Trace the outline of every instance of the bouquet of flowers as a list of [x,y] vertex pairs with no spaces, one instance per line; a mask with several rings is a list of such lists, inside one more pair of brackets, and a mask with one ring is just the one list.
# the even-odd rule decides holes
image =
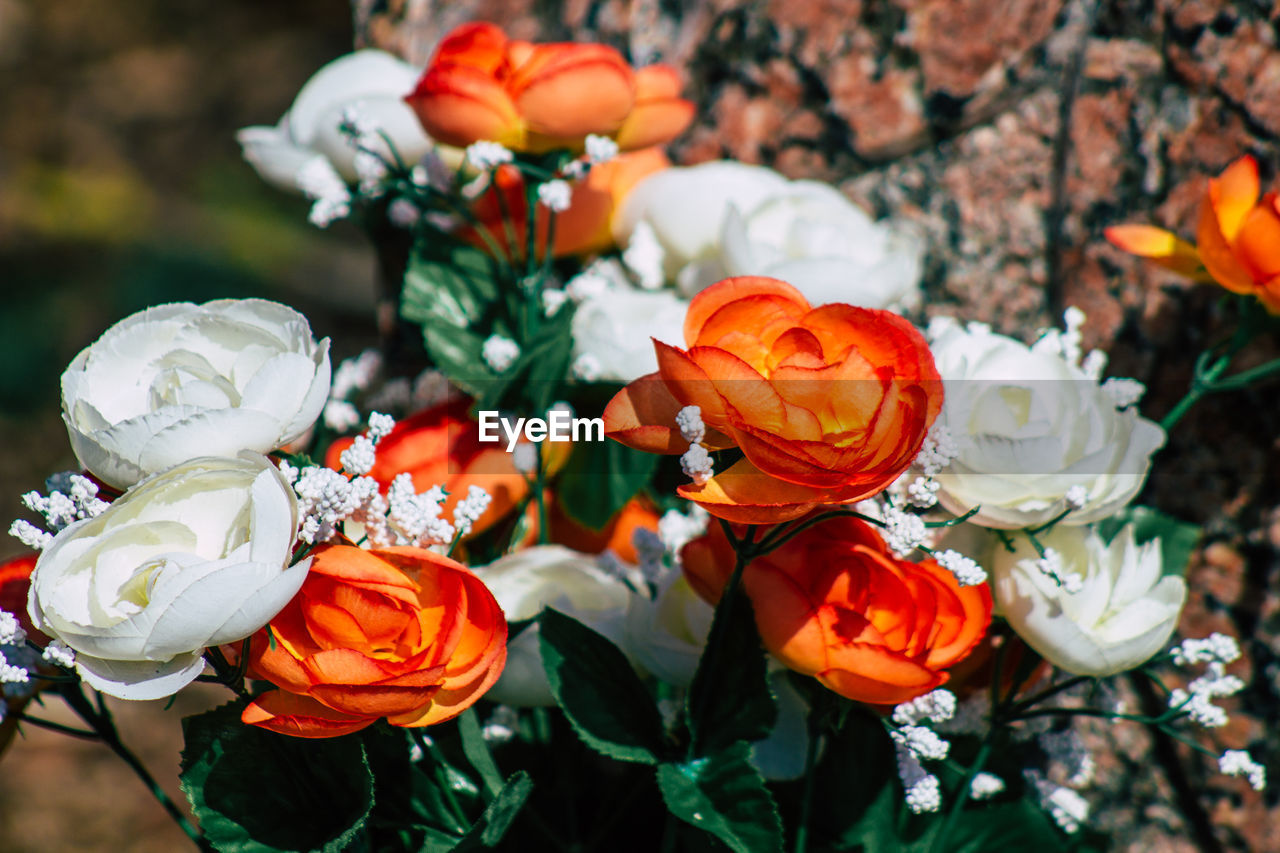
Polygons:
[[[694,118],[675,68],[633,66],[604,44],[530,43],[473,22],[444,37],[424,71],[372,49],[330,63],[305,86],[279,125],[241,131],[245,159],[268,181],[312,199],[311,222],[358,221],[385,262],[384,347],[337,364],[297,310],[261,299],[159,305],[115,323],[62,374],[62,413],[81,471],[54,474],[9,531],[34,552],[0,567],[3,743],[24,724],[96,738],[127,761],[201,850],[469,850],[1094,850],[1107,842],[1088,822],[1094,761],[1076,723],[1082,717],[1147,728],[1206,752],[1215,769],[1263,789],[1266,770],[1244,750],[1207,751],[1196,732],[1226,724],[1220,700],[1246,687],[1229,669],[1241,652],[1231,636],[1173,637],[1188,590],[1183,575],[1201,531],[1137,500],[1170,430],[1206,394],[1268,379],[1280,362],[1232,373],[1233,358],[1256,336],[1275,333],[1280,299],[1280,205],[1246,156],[1209,183],[1195,245],[1148,225],[1116,225],[1115,245],[1230,292],[1236,332],[1203,354],[1188,393],[1159,423],[1142,414],[1143,384],[1107,374],[1107,353],[1083,350],[1081,310],[1022,340],[944,315],[922,323],[922,240],[905,222],[875,221],[831,186],[732,161],[673,167],[662,148]],[[182,783],[193,823],[122,742],[105,699],[164,699],[198,680],[226,686],[227,704],[183,721]],[[42,718],[37,706],[60,698],[84,723],[75,729]]]

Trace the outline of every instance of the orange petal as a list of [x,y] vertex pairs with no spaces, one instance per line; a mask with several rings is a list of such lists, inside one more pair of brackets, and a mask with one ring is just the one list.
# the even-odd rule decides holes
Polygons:
[[634,380],[615,395],[605,408],[603,415],[606,435],[629,447],[646,452],[673,455],[683,454],[688,448],[688,443],[675,425],[675,417],[682,407],[668,389],[660,374],[655,372]]
[[1235,254],[1250,271],[1255,282],[1263,282],[1280,275],[1280,218],[1275,209],[1275,194],[1269,193],[1263,203],[1247,212],[1235,238]]
[[242,711],[242,722],[291,736],[309,738],[322,738],[339,736],[363,729],[376,721],[377,717],[361,717],[344,714],[329,708],[312,698],[280,690],[272,690],[258,697]]
[[849,699],[874,704],[899,704],[928,692],[947,681],[946,673],[937,673],[897,653],[883,647],[869,644],[856,644],[841,654],[841,666],[817,674],[818,680],[833,691]]
[[726,422],[727,414],[724,402],[720,397],[712,380],[697,362],[686,352],[654,339],[653,343],[661,377],[671,395],[679,402],[680,406],[697,405],[700,409],[702,419],[707,425],[722,429]]
[[743,276],[725,279],[698,293],[691,301],[684,325],[685,344],[692,347],[698,339],[702,328],[707,321],[726,304],[744,297],[763,294],[778,296],[794,304],[801,314],[810,310],[809,303],[799,291],[789,284],[777,279],[761,276]]
[[686,499],[696,502],[712,515],[732,522],[748,524],[777,523],[800,517],[817,504],[829,502],[829,492],[784,482],[763,473],[746,459],[742,459],[725,471],[714,476],[702,485],[688,484],[680,486],[677,494]]
[[635,105],[615,137],[620,149],[629,150],[663,144],[677,136],[687,128],[694,116],[694,104],[679,97],[682,86],[678,72],[672,67],[660,64],[643,67],[635,72],[636,99]]
[[473,705],[499,678],[505,665],[507,647],[503,645],[487,669],[472,683],[452,690],[442,690],[435,694],[427,705],[416,711],[388,718],[391,724],[404,727],[418,727],[432,725],[452,719]]
[[1202,205],[1197,233],[1197,240],[1200,257],[1210,276],[1226,289],[1236,293],[1247,294],[1254,292],[1255,282],[1250,271],[1239,259],[1219,228],[1219,221],[1210,203],[1207,201]]
[[1204,275],[1204,270],[1195,246],[1179,238],[1171,232],[1152,226],[1136,224],[1108,227],[1104,232],[1107,240],[1124,251],[1153,261],[1161,266],[1183,275],[1194,278]]
[[770,565],[766,559],[748,566],[743,575],[744,586],[752,602],[757,628],[766,649],[790,668],[807,675],[812,675],[827,668],[828,642],[817,613],[820,602],[813,601],[802,583],[788,573]]
[[521,60],[507,84],[520,113],[532,132],[549,138],[547,148],[556,147],[554,140],[579,141],[589,133],[611,134],[619,128],[631,110],[636,97],[633,72],[616,50],[601,44],[545,44],[533,46]]
[[513,148],[523,148],[525,128],[517,107],[501,84],[484,71],[465,65],[444,64],[431,67],[420,79],[416,89],[404,99],[414,111],[427,134],[434,139],[445,144],[464,147],[481,140],[491,140]]
[[1238,232],[1247,214],[1257,203],[1260,191],[1258,167],[1254,157],[1247,155],[1231,163],[1218,178],[1209,180],[1208,200],[1215,213],[1219,229],[1228,243],[1234,243]]
[[467,65],[496,76],[506,60],[505,52],[508,44],[506,34],[496,25],[486,22],[469,22],[456,27],[441,40],[428,67],[446,63]]

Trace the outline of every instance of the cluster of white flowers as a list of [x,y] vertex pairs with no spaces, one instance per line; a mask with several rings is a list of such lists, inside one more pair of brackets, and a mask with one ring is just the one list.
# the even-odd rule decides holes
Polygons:
[[614,276],[610,267],[602,262],[597,261],[589,266],[583,271],[569,280],[564,289],[565,294],[577,304],[603,295],[612,285]]
[[975,800],[987,800],[997,795],[1005,790],[1006,784],[1001,778],[991,773],[983,771],[974,775],[970,785],[970,797]]
[[363,351],[357,356],[343,360],[334,371],[328,400],[323,410],[323,420],[327,428],[336,432],[346,432],[359,424],[361,419],[359,411],[350,401],[353,396],[369,390],[382,370],[383,358],[377,350],[371,348]]
[[939,421],[934,424],[927,435],[919,453],[914,461],[914,465],[928,478],[934,477],[949,465],[959,454],[959,448],[949,428]]
[[1231,636],[1215,632],[1204,638],[1188,638],[1172,648],[1171,652],[1174,663],[1180,666],[1185,666],[1198,663],[1216,663],[1229,664],[1240,658],[1241,652],[1237,641]]
[[521,353],[520,346],[513,340],[495,333],[485,340],[482,346],[482,357],[486,364],[496,373],[503,373],[514,363]]
[[539,186],[537,192],[539,203],[556,213],[563,213],[569,209],[571,202],[571,188],[566,181],[557,179],[549,181]]
[[925,543],[929,535],[928,530],[922,517],[914,513],[908,512],[892,506],[885,506],[882,511],[884,541],[899,558],[905,557]]
[[1079,593],[1083,588],[1083,581],[1078,574],[1064,571],[1064,563],[1061,553],[1054,549],[1045,547],[1042,555],[1035,563],[1036,569],[1069,594]]
[[955,576],[958,584],[962,587],[978,585],[984,583],[987,579],[987,573],[977,562],[957,551],[948,549],[934,554],[934,558],[938,565],[945,569]]
[[1213,703],[1214,699],[1234,695],[1244,688],[1244,682],[1236,676],[1225,673],[1225,665],[1218,661],[1209,662],[1207,671],[1189,684],[1187,689],[1177,688],[1171,691],[1168,701],[1170,707],[1185,712],[1193,722],[1207,728],[1217,728],[1227,725],[1228,716],[1225,710]]
[[1124,409],[1139,402],[1146,393],[1146,386],[1137,380],[1130,378],[1112,377],[1105,380],[1101,386],[1102,391],[1113,403],[1117,409]]
[[697,504],[689,504],[688,510],[685,514],[675,510],[668,510],[658,521],[658,536],[668,553],[676,556],[682,547],[693,539],[701,535],[707,528],[710,518],[709,512]]
[[340,454],[340,461],[345,472],[355,476],[368,475],[372,470],[376,461],[376,446],[394,428],[395,420],[391,416],[374,411],[370,416],[368,429],[365,434],[357,436],[349,447]]
[[544,316],[549,318],[555,315],[560,309],[569,299],[569,294],[566,289],[556,288],[550,288],[545,290],[541,294],[541,299]]
[[333,222],[347,217],[351,212],[351,195],[346,183],[328,160],[316,157],[310,160],[297,172],[296,181],[299,188],[313,203],[307,219],[314,225],[323,229]]
[[1226,750],[1219,760],[1219,771],[1226,775],[1246,777],[1251,787],[1256,791],[1264,791],[1266,784],[1266,771],[1263,765],[1253,760],[1249,753],[1243,750]]
[[1077,484],[1070,487],[1064,494],[1064,500],[1068,509],[1072,511],[1081,509],[1088,503],[1088,490],[1083,484]]
[[1088,802],[1076,791],[1068,787],[1058,785],[1045,777],[1038,769],[1025,769],[1024,776],[1035,791],[1041,807],[1046,810],[1062,830],[1069,834],[1076,833],[1087,818],[1089,811]]
[[[422,219],[422,211],[410,200],[406,198],[397,198],[387,207],[387,215],[390,222],[397,227],[407,230],[413,229]],[[446,228],[441,230],[450,230]]]
[[442,505],[447,495],[441,487],[434,486],[421,494],[416,493],[411,474],[401,472],[392,482],[387,494],[387,523],[398,544],[411,544],[422,547],[447,544],[453,540],[456,530],[448,521],[441,517]]
[[665,259],[664,250],[653,229],[648,223],[641,222],[635,229],[626,248],[622,254],[623,263],[634,275],[639,286],[646,290],[656,290],[662,287],[665,281],[664,265]]
[[618,155],[619,148],[616,142],[611,138],[595,134],[587,134],[584,144],[586,156],[591,165],[601,165],[610,161]]
[[913,813],[935,812],[941,808],[941,792],[939,780],[924,769],[922,761],[943,761],[949,753],[950,743],[942,738],[931,728],[920,723],[943,724],[952,719],[958,709],[955,695],[943,688],[894,707],[891,719],[897,728],[890,732],[895,747],[898,772],[906,793],[906,803]]
[[510,705],[500,704],[495,707],[488,720],[486,720],[482,728],[482,736],[485,741],[497,745],[508,742],[514,738],[516,734],[519,720],[517,711]]
[[73,650],[63,642],[55,639],[50,642],[43,651],[41,657],[45,661],[67,669],[74,668],[75,655]]
[[1082,348],[1082,335],[1081,330],[1087,318],[1085,312],[1078,307],[1070,306],[1063,313],[1064,330],[1053,328],[1042,330],[1040,337],[1032,347],[1033,351],[1051,353],[1061,358],[1069,364],[1079,366],[1084,355]]
[[374,481],[364,476],[352,480],[333,470],[317,466],[306,467],[300,471],[285,463],[281,465],[281,471],[292,484],[298,499],[300,525],[299,540],[308,543],[327,542],[337,534],[341,523],[358,515],[368,514],[365,504],[372,496],[363,481],[374,482],[373,494],[381,498]]
[[0,684],[27,684],[30,680],[30,674],[27,668],[14,664],[9,662],[4,653],[0,652]]
[[693,444],[680,458],[682,469],[685,475],[689,477],[698,485],[704,484],[714,476],[714,464],[707,450],[698,444]]
[[466,148],[465,157],[468,164],[479,171],[487,171],[504,164],[512,162],[514,158],[513,152],[497,142],[481,140],[473,143]]
[[16,615],[7,611],[0,610],[0,646],[7,645],[18,645],[25,641],[26,635]]
[[692,444],[699,444],[705,439],[706,428],[701,416],[701,408],[695,405],[690,405],[682,408],[676,415],[676,423],[684,440]]
[[468,490],[468,494],[456,505],[454,512],[454,525],[460,535],[466,535],[488,508],[492,500],[491,496],[482,488],[472,484]]
[[46,484],[50,494],[46,497],[35,490],[22,495],[21,501],[25,507],[43,517],[47,531],[25,520],[16,520],[10,525],[9,533],[34,550],[42,550],[52,541],[53,535],[75,522],[95,517],[103,512],[110,504],[97,497],[98,485],[88,478],[74,472],[62,472],[47,479]]

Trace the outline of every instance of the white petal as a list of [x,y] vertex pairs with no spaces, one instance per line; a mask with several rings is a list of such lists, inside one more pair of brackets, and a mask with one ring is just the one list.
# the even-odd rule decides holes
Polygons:
[[277,127],[259,127],[242,128],[235,136],[241,146],[243,156],[263,180],[279,189],[296,194],[302,194],[296,178],[307,162],[315,156],[315,152],[292,141],[287,132]]
[[204,664],[200,651],[179,656],[167,661],[124,661],[104,660],[81,654],[76,656],[76,668],[82,679],[96,690],[119,698],[133,700],[149,700],[163,698],[173,694],[192,681],[203,672]]

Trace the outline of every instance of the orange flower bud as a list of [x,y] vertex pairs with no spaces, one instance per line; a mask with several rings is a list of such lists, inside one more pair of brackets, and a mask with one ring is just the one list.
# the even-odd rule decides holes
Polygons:
[[[369,474],[386,490],[399,473],[410,473],[416,492],[424,492],[437,484],[450,493],[442,508],[442,518],[451,518],[455,507],[473,484],[482,488],[493,498],[489,507],[472,528],[472,535],[483,531],[507,515],[526,495],[528,487],[525,477],[516,470],[502,443],[480,443],[477,423],[468,416],[469,400],[456,398],[402,419],[378,445],[375,465]],[[326,453],[325,464],[336,471],[341,469],[340,455],[353,443],[352,437],[334,441]]]
[[[813,677],[844,697],[873,704],[898,704],[928,692],[948,682],[947,668],[964,659],[988,631],[993,601],[987,584],[961,588],[953,576],[930,559],[915,564],[895,558],[872,527],[856,519],[843,516],[825,521],[800,533],[778,549],[749,563],[741,579],[754,608],[756,623],[765,648],[789,668]],[[733,552],[717,526],[683,550],[686,577],[697,591],[717,598],[733,567]]]
[[726,279],[698,294],[691,302],[684,329],[688,351],[654,341],[660,371],[634,381],[615,396],[604,412],[606,434],[633,448],[658,453],[683,453],[689,446],[675,427],[675,414],[684,406],[697,405],[707,428],[703,446],[713,449],[738,446],[746,457],[703,483],[682,486],[678,493],[723,519],[745,523],[771,523],[797,518],[817,504],[855,502],[883,490],[911,464],[942,405],[943,386],[924,338],[908,321],[889,312],[833,303],[813,309],[795,287],[765,276]]
[[480,140],[492,140],[515,150],[541,152],[559,148],[580,149],[587,134],[618,136],[619,145],[627,150],[664,143],[682,131],[692,119],[692,104],[678,98],[679,81],[673,70],[658,65],[635,72],[615,49],[599,44],[554,43],[538,44],[509,39],[493,24],[476,22],[462,25],[445,37],[414,90],[406,99],[431,137],[446,144],[463,147]]
[[1252,155],[1233,161],[1217,178],[1210,179],[1201,208],[1197,232],[1198,246],[1193,246],[1162,229],[1140,225],[1119,226],[1107,229],[1106,236],[1116,246],[1178,272],[1202,280],[1213,280],[1232,292],[1256,296],[1271,314],[1280,313],[1280,199],[1274,191],[1261,196],[1258,166]]
[[261,695],[241,714],[244,722],[299,737],[328,737],[359,730],[383,717],[396,726],[424,726],[448,720],[470,707],[498,678],[505,662],[507,627],[502,611],[486,586],[463,565],[428,550],[402,547],[370,551],[339,543],[315,548],[309,576],[298,594],[270,624],[251,638],[249,673],[281,688]]

